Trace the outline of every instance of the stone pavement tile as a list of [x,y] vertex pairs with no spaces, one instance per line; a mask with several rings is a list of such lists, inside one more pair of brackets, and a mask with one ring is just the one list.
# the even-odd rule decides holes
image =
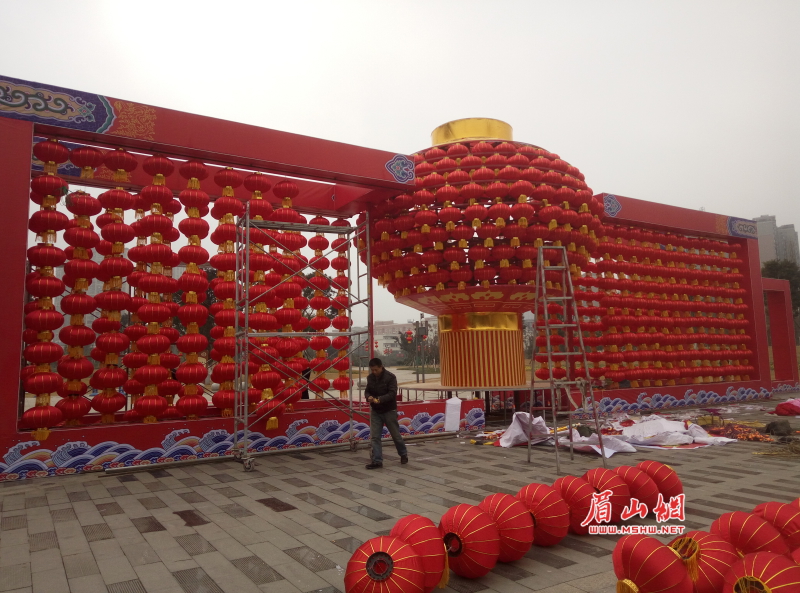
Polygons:
[[130,563],[125,556],[117,556],[97,560],[97,564],[104,581],[107,585],[136,579],[137,575]]
[[232,564],[237,568],[256,585],[262,585],[280,581],[285,579],[276,571],[270,567],[262,560],[256,556],[249,556],[233,560]]
[[51,507],[51,516],[54,523],[59,522],[73,521],[77,521],[77,516],[74,511],[70,504],[70,507],[56,510]]
[[39,572],[32,573],[32,587],[34,591],[41,591],[49,593],[70,593],[69,584],[63,566]]
[[36,534],[46,532],[52,532],[54,528],[53,520],[49,515],[45,517],[28,518],[28,534]]
[[30,555],[31,571],[34,572],[51,569],[62,565],[65,559],[72,557],[70,556],[64,556],[63,560],[61,552],[57,547],[36,552],[32,552]]
[[168,565],[171,563],[188,561],[191,560],[191,556],[176,542],[174,540],[170,543],[165,541],[157,542],[151,540],[152,547],[158,555],[162,562]]
[[[511,580],[494,572],[494,570],[474,583],[475,588],[484,587],[488,590],[499,593],[528,593],[530,589],[518,583],[518,580]],[[454,582],[451,587],[457,591],[464,589],[463,584]]]
[[13,566],[23,564],[31,561],[32,556],[29,547],[26,543],[25,545],[9,546],[0,548],[0,568]]
[[304,534],[297,536],[297,539],[306,546],[323,555],[340,552],[342,548],[331,541],[331,539],[314,534]]
[[120,545],[126,545],[144,542],[146,540],[136,527],[132,526],[112,529],[114,537]]
[[569,583],[560,583],[560,584],[545,588],[539,590],[539,593],[583,593],[581,590],[573,586]]
[[325,588],[329,586],[328,582],[307,568],[295,562],[275,565],[270,565],[274,570],[282,575],[285,579],[293,584],[302,591],[306,592]]
[[32,582],[31,568],[29,563],[23,563],[19,564],[0,567],[0,591],[10,591],[31,586]]
[[4,513],[2,519],[0,519],[0,531],[10,531],[20,529],[27,529],[27,516],[18,511],[16,512],[19,514],[14,514]]
[[67,578],[71,579],[93,575],[100,574],[99,568],[97,566],[94,556],[91,552],[84,552],[84,553],[65,556],[63,560],[65,570]]
[[189,569],[195,568],[199,568],[199,566],[192,558],[187,560],[175,560],[173,561],[163,560],[164,564],[170,572],[176,572]]
[[606,587],[610,587],[615,588],[617,582],[617,578],[612,570],[608,570],[601,573],[586,577],[569,581],[570,585],[588,593],[592,593]]
[[56,531],[48,531],[46,532],[36,533],[29,535],[30,549],[31,552],[35,552],[52,548],[57,548],[59,545],[58,539]]
[[[136,567],[135,570],[139,580],[147,593],[163,593],[175,591],[180,591],[180,584],[163,563],[157,562]],[[199,592],[199,589],[194,590]]]
[[293,558],[285,553],[283,550],[269,542],[263,542],[247,546],[248,549],[254,554],[266,562],[269,566],[274,567],[280,564],[291,563],[296,562]]
[[322,578],[333,587],[340,591],[345,591],[344,580],[345,568],[341,566],[337,566],[336,568],[317,572],[316,575]]
[[208,576],[212,578],[225,593],[259,593],[260,591],[255,583],[249,579],[246,575],[237,568],[219,552],[211,552],[196,556],[193,558]]
[[147,541],[142,543],[130,544],[121,547],[125,555],[132,566],[135,567],[160,561],[160,557],[150,545]]
[[2,536],[0,539],[0,548],[6,548],[17,547],[23,545],[27,545],[29,540],[27,529],[14,529],[14,530],[2,532]]
[[2,511],[5,512],[25,509],[25,499],[23,495],[14,495],[5,497],[2,502],[3,502]]
[[125,556],[119,543],[115,540],[107,540],[105,541],[92,542],[89,544],[94,558],[98,561],[104,559]]
[[111,502],[107,503],[100,503],[96,504],[97,509],[101,516],[105,516],[122,514],[125,512],[120,505],[116,502]]
[[215,540],[213,545],[221,554],[231,561],[252,556],[253,552],[233,538],[229,537]]
[[284,580],[276,581],[273,583],[268,583],[265,585],[260,585],[257,587],[266,593],[304,593],[287,580],[283,579]]
[[74,593],[107,593],[108,589],[103,581],[102,577],[99,573],[91,575],[68,579],[70,590]]

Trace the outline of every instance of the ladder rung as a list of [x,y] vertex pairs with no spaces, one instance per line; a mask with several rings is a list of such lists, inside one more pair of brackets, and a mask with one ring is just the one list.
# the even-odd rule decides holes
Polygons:
[[547,270],[566,270],[567,268],[563,266],[543,266],[542,269]]
[[551,323],[547,323],[543,326],[546,328],[571,328],[578,327],[578,324],[572,324],[554,323],[556,324]]
[[550,352],[551,356],[569,356],[584,355],[584,352],[578,351],[574,352]]
[[543,299],[545,301],[553,300],[554,301],[558,301],[573,300],[573,297],[569,296],[556,296],[550,297],[545,295]]

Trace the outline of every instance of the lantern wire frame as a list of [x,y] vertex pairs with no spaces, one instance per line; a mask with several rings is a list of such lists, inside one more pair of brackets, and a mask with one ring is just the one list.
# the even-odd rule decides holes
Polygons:
[[[603,467],[607,465],[597,406],[594,397],[585,346],[583,340],[566,247],[562,246],[544,246],[539,248],[537,258],[537,274],[533,326],[534,330],[544,330],[546,339],[544,349],[535,340],[531,361],[531,370],[535,369],[536,356],[544,351],[548,360],[549,378],[545,381],[548,385],[543,392],[550,392],[550,407],[545,397],[542,406],[534,406],[535,398],[536,375],[532,371],[529,406],[527,462],[531,463],[533,411],[537,410],[545,412],[549,409],[551,413],[556,465],[556,472],[560,474],[558,416],[566,416],[570,449],[570,459],[574,459],[572,417],[577,413],[571,407],[578,407],[572,396],[572,388],[576,387],[581,395],[580,408],[592,418],[595,426]],[[551,331],[563,330],[567,337],[564,343],[565,352],[557,352],[551,338]],[[561,379],[555,379],[553,371],[554,359],[565,362],[565,376]],[[552,319],[547,306],[553,303],[562,305],[563,320]],[[548,286],[548,275],[549,271],[560,274],[560,290]],[[576,359],[581,362],[581,371],[576,371],[571,363]],[[561,409],[564,403],[569,409]],[[540,319],[540,310],[544,315]]]
[[[347,240],[348,286],[345,292],[349,301],[348,315],[351,331],[339,331],[331,336],[351,338],[346,357],[351,360],[353,353],[358,353],[359,377],[365,367],[363,349],[365,342],[371,358],[374,354],[373,319],[369,221],[368,212],[364,221],[356,226],[334,226],[251,220],[249,202],[242,216],[237,217],[235,249],[237,257],[236,267],[235,326],[236,346],[235,350],[233,456],[242,463],[245,471],[251,471],[254,466],[253,452],[249,446],[254,425],[267,419],[270,413],[250,412],[248,359],[251,352],[257,352],[269,360],[273,358],[265,350],[251,343],[250,338],[291,337],[309,338],[319,336],[319,332],[257,332],[249,329],[249,314],[251,307],[284,284],[304,275],[308,271],[313,269],[309,262],[254,299],[250,298],[251,229],[292,231],[340,235]],[[349,415],[348,441],[351,450],[356,450],[358,442],[355,437],[354,420],[357,416],[368,420],[370,412],[361,410],[362,392],[358,385],[359,407],[354,406],[353,363],[348,368],[350,387],[346,404],[333,393],[333,387],[320,391],[324,399]],[[353,307],[362,307],[366,314],[367,329],[352,332]],[[291,393],[287,385],[274,394],[273,399],[281,404],[288,403]],[[289,249],[275,236],[271,238],[279,248]],[[330,246],[323,256],[340,251]],[[320,370],[318,366],[310,367],[311,372]],[[362,254],[366,254],[365,263],[360,259]]]

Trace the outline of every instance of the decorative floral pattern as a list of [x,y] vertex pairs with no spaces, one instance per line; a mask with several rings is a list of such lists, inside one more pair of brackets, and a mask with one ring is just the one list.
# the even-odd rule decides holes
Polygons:
[[414,180],[415,176],[415,166],[412,160],[403,155],[395,155],[391,160],[387,162],[385,166],[386,168],[396,181],[403,183],[407,183]]
[[607,215],[611,217],[617,217],[621,210],[622,210],[622,206],[618,200],[615,195],[609,194],[605,194],[603,197],[604,210]]

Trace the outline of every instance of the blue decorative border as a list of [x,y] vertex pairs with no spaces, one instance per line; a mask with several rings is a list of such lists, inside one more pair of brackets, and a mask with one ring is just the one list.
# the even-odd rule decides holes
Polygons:
[[[114,123],[116,116],[113,108],[105,96],[0,75],[0,116],[92,132],[106,132]],[[61,115],[66,117],[48,116],[48,112]]]
[[617,217],[622,210],[622,206],[616,196],[611,194],[607,194],[603,196],[604,210],[605,214],[611,217]]
[[[18,443],[7,451],[0,462],[0,482],[97,471],[105,469],[228,456],[233,455],[233,435],[224,429],[212,430],[200,436],[191,435],[189,429],[179,429],[169,433],[158,447],[140,450],[128,444],[108,441],[91,446],[84,441],[68,442],[52,450],[40,447],[40,442],[35,440]],[[313,447],[327,444],[346,443],[351,428],[349,420],[343,423],[336,420],[327,420],[314,427],[307,419],[299,419],[291,423],[283,435],[269,438],[258,432],[249,433],[249,450],[254,452]],[[403,418],[403,412],[399,410],[401,434],[410,435],[444,432],[444,413],[430,414],[426,412],[417,413],[411,418]],[[485,426],[484,410],[473,407],[460,422],[460,430],[479,430]],[[357,440],[370,440],[370,425],[356,421],[352,426]],[[384,427],[383,436],[389,437],[388,430]]]
[[409,183],[415,179],[415,165],[413,161],[404,155],[396,155],[385,164],[387,171],[393,176],[396,181],[403,183]]
[[727,222],[727,229],[729,235],[737,237],[753,239],[758,239],[758,229],[756,221],[731,217],[728,217]]

